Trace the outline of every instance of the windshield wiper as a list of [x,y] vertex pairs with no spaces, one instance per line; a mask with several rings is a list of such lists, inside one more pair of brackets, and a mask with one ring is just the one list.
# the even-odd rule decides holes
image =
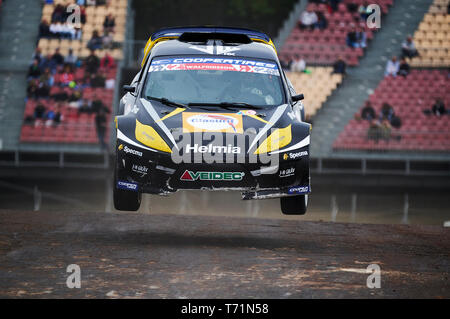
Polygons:
[[237,108],[256,109],[262,109],[262,107],[242,102],[222,102],[220,103],[190,103],[187,105],[192,106],[208,106],[228,108]]
[[167,99],[168,98],[159,98],[150,96],[146,96],[146,99],[151,100],[152,100],[158,101],[165,105],[178,107],[185,108],[189,109],[190,107],[187,105],[180,103],[175,102]]

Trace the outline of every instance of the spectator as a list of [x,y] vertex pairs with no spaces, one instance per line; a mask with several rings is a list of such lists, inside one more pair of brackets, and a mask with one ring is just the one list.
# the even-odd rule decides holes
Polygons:
[[53,109],[49,109],[46,114],[44,120],[45,120],[45,124],[46,126],[50,126],[52,125],[55,118],[56,114]]
[[291,71],[294,72],[303,72],[306,68],[306,62],[298,55],[296,55],[294,60],[292,61],[291,66]]
[[328,26],[328,22],[326,18],[322,12],[321,11],[317,11],[316,13],[318,17],[317,27],[321,30],[323,30],[327,28]]
[[43,104],[39,103],[39,105],[38,103],[34,109],[34,113],[33,114],[34,120],[40,119],[44,119],[44,117],[46,110],[45,106]]
[[373,107],[372,106],[370,101],[367,101],[365,106],[362,110],[361,114],[361,118],[370,122],[374,119],[376,118],[376,113]]
[[102,39],[102,48],[105,49],[112,49],[113,47],[113,40],[112,33],[110,32],[105,32],[105,33]]
[[412,38],[411,36],[408,36],[406,40],[403,42],[402,47],[402,56],[403,58],[406,57],[412,58],[419,55]]
[[91,87],[96,88],[105,88],[105,83],[106,79],[104,75],[100,72],[99,71],[96,75],[92,75],[91,82]]
[[33,79],[28,83],[27,90],[27,97],[30,98],[37,99],[38,97],[38,96],[39,80],[37,79]]
[[401,120],[398,116],[394,115],[391,120],[390,123],[391,124],[393,128],[399,129],[402,125],[402,121]]
[[63,65],[64,63],[64,57],[61,55],[60,50],[59,48],[56,48],[55,52],[52,57],[51,59],[57,64],[55,65]]
[[71,102],[78,102],[82,97],[82,91],[80,90],[74,90],[70,96],[68,101]]
[[108,14],[105,18],[103,25],[104,29],[104,33],[107,33],[114,32],[115,24],[115,18],[111,15],[113,14]]
[[[106,52],[104,57],[101,59],[100,64],[100,68],[103,69],[115,68],[115,64],[114,60],[109,53],[110,52]],[[280,62],[281,64],[281,61]]]
[[87,20],[86,16],[87,18],[86,10],[84,6],[84,4],[78,4],[80,7],[80,21],[82,25],[85,25],[87,21]]
[[101,111],[105,113],[109,113],[109,111],[108,109],[98,97],[96,94],[94,94],[93,99],[91,106],[91,108],[92,112],[97,113],[98,113]]
[[439,117],[440,116],[446,114],[445,104],[441,98],[437,98],[435,102],[432,107],[432,113],[437,116]]
[[101,49],[102,47],[103,42],[102,37],[100,37],[97,30],[96,29],[93,33],[92,37],[89,41],[87,45],[87,46],[90,50],[94,50]]
[[329,6],[332,12],[336,12],[338,10],[338,6],[341,1],[342,0],[329,0]]
[[42,61],[40,67],[41,69],[45,69],[49,68],[52,74],[54,74],[56,70],[57,66],[57,64],[55,60],[53,60],[51,55],[49,53]]
[[368,17],[369,17],[372,12],[373,11],[369,9],[369,5],[368,5],[367,1],[364,1],[364,3],[360,5],[358,9],[358,13],[360,14],[361,20],[366,21]]
[[366,46],[367,37],[364,28],[361,27],[357,29],[356,35],[357,43],[357,47],[361,48],[365,48]]
[[318,17],[316,13],[310,9],[303,12],[300,17],[299,24],[298,24],[300,29],[303,30],[306,28],[313,30],[316,25],[318,21]]
[[59,91],[51,96],[54,100],[58,102],[59,101],[63,102],[68,100],[69,97],[66,91],[65,90],[61,88]]
[[70,65],[73,69],[76,65],[78,60],[78,58],[77,56],[73,54],[73,49],[69,49],[69,51],[68,55],[64,58],[64,62],[66,65]]
[[40,77],[41,75],[41,69],[39,66],[39,62],[36,58],[34,61],[33,59],[33,63],[34,64],[30,65],[27,76],[28,76],[28,79],[36,79]]
[[44,72],[39,79],[40,83],[41,83],[49,88],[54,85],[54,78],[49,68],[46,68],[44,71]]
[[385,76],[389,76],[390,75],[394,77],[396,77],[400,67],[400,65],[398,61],[396,56],[395,55],[392,59],[387,62],[385,73]]
[[95,51],[91,50],[90,55],[86,58],[85,62],[86,72],[90,74],[96,74],[98,70],[100,65],[100,61],[98,57],[95,55]]
[[383,120],[381,125],[380,128],[381,138],[385,140],[389,140],[391,138],[391,134],[392,128],[389,120],[385,119],[386,120]]
[[285,62],[287,61],[283,58],[280,58],[280,64],[283,70],[290,70],[290,68],[291,62]]
[[43,57],[41,53],[41,49],[38,47],[37,47],[34,52],[32,57],[32,61],[37,60],[38,60],[39,65],[41,64]]
[[70,67],[71,66],[66,65],[58,77],[58,81],[57,81],[60,86],[68,86],[70,82],[71,82],[74,80],[74,76]]
[[50,28],[50,26],[47,20],[43,19],[40,24],[39,27],[39,33],[38,37],[41,38],[47,38],[51,37]]
[[51,21],[52,23],[56,22],[60,22],[62,23],[65,21],[64,16],[65,18],[65,13],[66,9],[63,5],[59,4],[57,4],[53,12],[51,17]]
[[104,112],[103,109],[99,109],[101,110],[96,114],[95,119],[95,124],[98,137],[100,145],[102,149],[106,149],[108,147],[107,146],[104,139],[105,139],[106,125],[106,117]]
[[62,23],[58,21],[59,22],[55,22],[50,25],[49,29],[51,37],[60,39],[63,38],[70,38],[70,34],[68,34],[66,29],[64,28]]
[[91,114],[92,112],[92,102],[86,99],[82,99],[81,101],[80,99],[78,106],[79,104],[78,113],[86,113]]
[[395,114],[395,113],[392,106],[389,104],[385,102],[382,106],[380,116],[380,122],[384,122],[382,121],[387,120],[390,122]]
[[345,61],[344,60],[342,56],[339,56],[338,60],[333,64],[333,74],[346,74],[346,66],[347,66]]
[[410,73],[410,66],[406,61],[404,58],[401,61],[399,68],[398,75],[405,77]]
[[368,139],[371,140],[375,140],[376,142],[380,139],[381,133],[381,127],[379,123],[376,119],[373,119],[370,123],[370,125],[368,131]]
[[356,29],[354,26],[347,34],[346,39],[347,46],[352,47],[350,48],[355,48],[359,47],[358,39]]
[[358,10],[358,5],[355,3],[351,2],[346,4],[347,10],[349,12],[352,14],[356,13]]
[[59,104],[58,102],[56,112],[54,114],[53,120],[52,124],[55,126],[59,125],[63,119],[63,117],[61,111],[62,107],[60,102]]

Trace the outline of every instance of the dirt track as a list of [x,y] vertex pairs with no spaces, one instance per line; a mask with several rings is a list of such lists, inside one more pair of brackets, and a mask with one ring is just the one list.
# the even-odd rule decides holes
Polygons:
[[[107,298],[112,297],[151,298],[240,298],[403,297],[450,298],[449,272],[450,268],[450,232],[449,228],[388,225],[368,225],[222,217],[93,213],[63,213],[0,211],[0,297],[66,298],[77,297]],[[381,266],[381,289],[367,289],[365,267],[375,262]],[[81,289],[69,289],[66,285],[68,264],[78,264],[81,268]]]

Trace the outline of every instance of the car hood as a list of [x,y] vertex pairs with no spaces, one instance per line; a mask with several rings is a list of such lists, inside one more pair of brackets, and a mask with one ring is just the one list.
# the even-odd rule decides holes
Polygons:
[[[248,153],[256,150],[261,141],[265,140],[274,130],[290,128],[295,119],[291,108],[286,104],[271,108],[254,109],[244,109],[234,108],[230,109],[206,107],[193,107],[187,108],[167,106],[157,101],[149,101],[141,98],[137,102],[138,109],[136,113],[130,112],[118,127],[118,138],[124,140],[124,135],[128,139],[139,144],[135,135],[136,127],[142,125],[152,127],[171,149],[178,149],[187,143],[191,145],[204,146],[211,144],[230,146],[239,146],[241,151]],[[245,145],[238,141],[241,136],[245,136]],[[309,135],[309,124],[297,122],[301,125],[308,126],[307,134]],[[204,138],[197,138],[198,134]]]

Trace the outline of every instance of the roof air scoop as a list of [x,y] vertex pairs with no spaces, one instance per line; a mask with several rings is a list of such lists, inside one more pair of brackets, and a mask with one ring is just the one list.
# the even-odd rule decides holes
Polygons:
[[226,44],[230,43],[247,44],[251,43],[252,41],[248,36],[244,34],[222,33],[195,32],[185,32],[177,39],[182,42],[193,43],[191,42],[198,43],[205,43],[211,40],[219,40]]

